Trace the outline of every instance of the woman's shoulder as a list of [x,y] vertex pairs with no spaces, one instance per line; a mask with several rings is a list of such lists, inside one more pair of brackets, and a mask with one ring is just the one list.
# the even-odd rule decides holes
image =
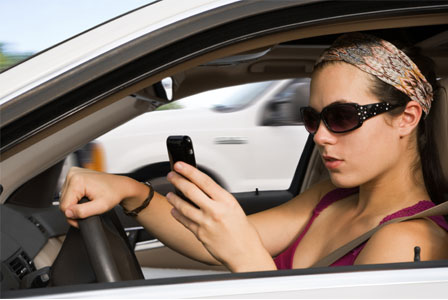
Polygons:
[[316,183],[310,187],[305,191],[296,197],[295,200],[302,201],[302,198],[312,199],[314,206],[318,205],[321,201],[328,201],[333,202],[331,201],[342,199],[357,192],[359,189],[358,187],[350,188],[340,188],[336,186],[332,183],[330,179],[327,179],[320,182]]
[[430,219],[415,219],[403,222],[388,224],[377,231],[369,240],[355,261],[356,264],[390,263],[397,262],[408,262],[414,260],[414,249],[417,245],[421,250],[420,254],[421,260],[431,260],[448,259],[448,232]]
[[281,205],[274,208],[274,211],[280,212],[285,216],[289,216],[294,219],[300,219],[299,215],[307,219],[311,216],[313,212],[320,212],[335,201],[340,200],[356,192],[358,189],[341,189],[337,187],[329,180],[325,180],[315,184],[289,201]]
[[300,219],[300,214],[306,219],[309,217],[313,210],[320,202],[323,197],[330,192],[338,188],[332,184],[330,180],[325,180],[311,186],[303,192],[296,196],[292,199],[268,211],[271,211],[282,214],[282,216],[290,216],[294,219]]
[[335,190],[339,190],[339,188],[333,184],[331,180],[330,179],[326,179],[324,180],[314,184],[302,193],[302,195],[311,195],[316,201],[320,201],[324,196],[331,192]]

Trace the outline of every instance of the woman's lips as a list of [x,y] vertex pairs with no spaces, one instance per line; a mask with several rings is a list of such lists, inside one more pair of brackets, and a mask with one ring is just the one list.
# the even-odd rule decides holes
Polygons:
[[333,170],[339,167],[343,161],[339,159],[333,157],[327,156],[323,156],[324,163],[325,167],[329,170]]

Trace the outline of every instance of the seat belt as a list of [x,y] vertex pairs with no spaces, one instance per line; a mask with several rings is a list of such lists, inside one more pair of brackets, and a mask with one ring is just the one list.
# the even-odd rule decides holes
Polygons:
[[403,217],[390,220],[380,225],[365,233],[346,244],[337,249],[328,255],[317,262],[311,267],[322,267],[329,266],[336,261],[361,244],[369,239],[372,235],[385,226],[392,223],[396,223],[414,219],[423,218],[433,216],[439,216],[448,215],[448,201],[445,202],[411,216]]

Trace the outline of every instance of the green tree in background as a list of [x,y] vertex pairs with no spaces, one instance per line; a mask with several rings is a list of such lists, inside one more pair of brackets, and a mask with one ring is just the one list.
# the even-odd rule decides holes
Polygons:
[[5,69],[16,64],[32,55],[34,53],[21,52],[23,53],[11,53],[6,51],[5,48],[5,43],[0,42],[0,71]]

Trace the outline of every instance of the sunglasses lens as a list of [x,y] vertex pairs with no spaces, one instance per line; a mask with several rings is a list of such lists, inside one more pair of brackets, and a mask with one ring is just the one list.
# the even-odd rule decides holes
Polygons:
[[343,132],[348,131],[355,128],[359,125],[359,121],[358,112],[355,106],[351,105],[347,105],[341,104],[343,105],[339,105],[329,106],[325,111],[323,117],[329,128],[334,132]]
[[308,132],[313,134],[317,131],[319,124],[319,114],[309,107],[305,107],[301,109],[302,117],[305,127]]

